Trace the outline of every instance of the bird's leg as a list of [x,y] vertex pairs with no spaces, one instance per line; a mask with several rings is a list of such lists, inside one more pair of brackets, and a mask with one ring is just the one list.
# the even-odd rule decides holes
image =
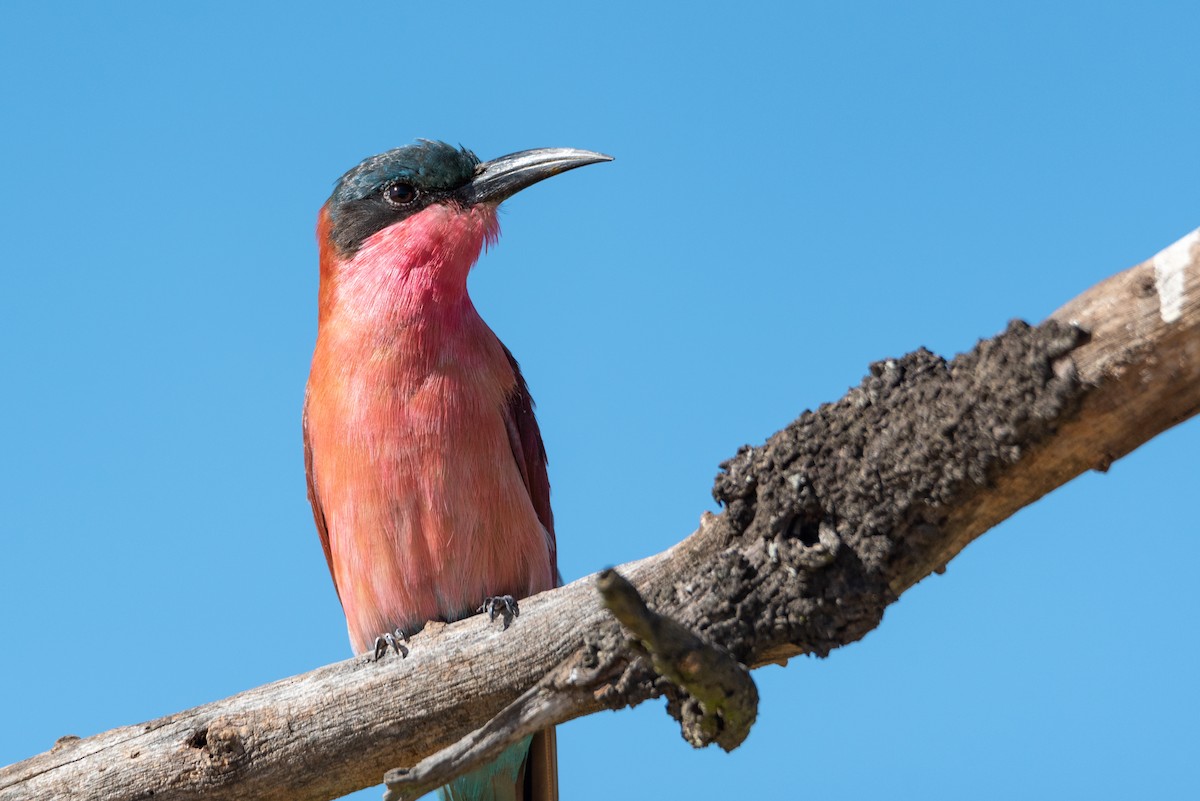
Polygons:
[[509,595],[487,597],[476,612],[487,612],[490,621],[494,621],[499,616],[503,618],[503,629],[507,629],[513,619],[520,614],[518,602],[513,596]]
[[378,661],[388,652],[389,648],[393,650],[403,658],[408,655],[409,649],[403,644],[408,642],[408,635],[403,629],[397,628],[392,632],[386,632],[377,637],[374,644],[374,661]]

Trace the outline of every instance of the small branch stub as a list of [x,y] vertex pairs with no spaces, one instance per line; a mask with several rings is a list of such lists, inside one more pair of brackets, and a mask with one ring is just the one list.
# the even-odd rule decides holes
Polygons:
[[645,649],[651,659],[654,670],[678,689],[681,697],[672,697],[668,709],[680,721],[683,737],[695,747],[703,747],[715,742],[727,751],[732,751],[744,741],[756,719],[758,698],[757,690],[748,670],[724,649],[703,640],[684,626],[649,609],[635,587],[612,568],[597,575],[596,584],[605,606]]
[[450,746],[426,758],[412,768],[394,768],[384,775],[386,787],[383,801],[411,801],[498,757],[507,746],[525,736],[533,734],[551,725],[571,707],[571,697],[556,689],[558,670],[553,672],[523,694],[482,727]]

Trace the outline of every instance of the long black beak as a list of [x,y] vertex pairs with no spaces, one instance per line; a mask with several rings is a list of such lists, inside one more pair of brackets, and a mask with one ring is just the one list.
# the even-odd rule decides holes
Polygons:
[[465,206],[486,203],[498,204],[521,190],[550,177],[581,166],[613,160],[611,156],[589,151],[569,148],[541,148],[514,153],[481,164],[473,180],[457,192],[459,201]]

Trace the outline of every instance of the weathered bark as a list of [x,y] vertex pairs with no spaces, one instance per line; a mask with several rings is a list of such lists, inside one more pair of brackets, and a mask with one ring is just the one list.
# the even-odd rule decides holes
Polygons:
[[[752,668],[803,653],[822,654],[858,639],[877,624],[888,604],[1002,519],[1088,469],[1099,469],[1200,410],[1200,231],[1153,258],[1090,289],[1035,328],[1020,323],[949,362],[923,350],[872,365],[870,375],[839,401],[803,415],[761,447],[744,449],[726,464],[713,492],[726,511],[705,517],[696,533],[661,554],[619,567],[653,609]],[[50,751],[0,770],[0,799],[328,799],[380,781],[387,768],[411,765],[477,729],[520,696],[488,734],[492,747],[527,729],[663,695],[691,738],[721,742],[720,722],[672,668],[678,687],[655,672],[652,653],[625,633],[601,602],[592,576],[527,600],[508,631],[481,615],[449,626],[433,623],[411,641],[407,659],[349,660],[154,721],[59,743]],[[456,751],[459,770],[473,751],[469,742]]]

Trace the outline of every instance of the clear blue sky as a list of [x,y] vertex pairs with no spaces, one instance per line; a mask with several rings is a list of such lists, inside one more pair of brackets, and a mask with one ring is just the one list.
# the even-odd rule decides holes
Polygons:
[[[425,136],[468,145],[485,158],[540,145],[609,151],[618,160],[546,182],[507,203],[502,240],[471,279],[476,305],[525,366],[550,454],[562,573],[568,579],[661,550],[689,533],[705,508],[718,462],[859,381],[869,362],[923,346],[951,356],[1018,317],[1036,322],[1086,287],[1149,256],[1200,225],[1200,10],[1195,3],[782,3],[763,7],[637,3],[286,3],[268,12],[243,3],[8,3],[0,30],[4,259],[0,322],[3,555],[0,561],[0,764],[46,749],[58,738],[151,719],[349,656],[345,629],[306,502],[298,418],[315,329],[315,214],[339,174],[369,154]],[[563,799],[773,797],[820,799],[1178,798],[1197,792],[1200,526],[1195,520],[1200,427],[1193,419],[1100,474],[1087,475],[1004,523],[889,609],[881,629],[827,658],[756,671],[763,701],[758,726],[736,754],[691,750],[657,702],[561,727]]]

